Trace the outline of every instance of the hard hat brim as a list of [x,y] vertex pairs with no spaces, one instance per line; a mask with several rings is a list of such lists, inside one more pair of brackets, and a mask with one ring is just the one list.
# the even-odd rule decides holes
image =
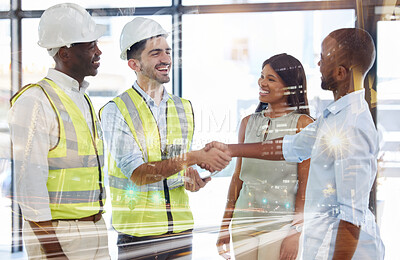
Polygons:
[[[135,42],[131,45],[126,48],[121,52],[120,57],[123,60],[127,60],[127,52],[132,46],[138,42],[145,40],[150,39],[156,36],[158,35],[152,35],[151,33],[150,36],[146,36],[142,39],[140,39]],[[168,39],[169,33],[165,31],[163,33],[157,34],[159,35],[163,35],[166,39],[167,37]]]
[[83,38],[74,40],[71,41],[53,45],[49,44],[46,44],[42,42],[38,41],[39,46],[47,49],[56,48],[67,46],[68,48],[71,44],[78,43],[83,43],[95,41],[97,40],[105,34],[107,30],[107,26],[102,24],[96,24],[94,31]]

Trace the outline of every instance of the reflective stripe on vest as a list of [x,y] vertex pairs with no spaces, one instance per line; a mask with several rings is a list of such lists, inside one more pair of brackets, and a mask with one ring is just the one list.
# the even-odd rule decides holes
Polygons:
[[47,183],[47,187],[49,195],[51,213],[53,219],[75,219],[93,215],[101,211],[104,204],[103,177],[102,169],[103,165],[103,145],[100,125],[95,115],[94,109],[89,98],[85,95],[91,111],[93,127],[93,137],[82,113],[72,100],[51,80],[45,79],[34,85],[29,85],[18,92],[12,99],[11,104],[13,105],[18,98],[28,89],[32,87],[40,87],[48,98],[57,116],[59,127],[59,139],[57,145],[49,151],[48,156],[49,173]]
[[94,202],[99,201],[100,191],[101,190],[93,190],[85,191],[87,190],[83,191],[71,191],[53,192],[49,192],[50,202],[50,203],[57,204],[69,204],[87,202]]
[[[132,88],[113,99],[129,127],[141,151],[145,162],[160,161],[185,153],[190,149],[194,128],[193,114],[190,102],[172,95],[167,104],[167,143],[165,151],[161,152],[161,145],[158,127],[149,107],[139,93]],[[110,153],[108,159],[109,182],[113,212],[113,225],[116,230],[123,233],[135,236],[161,235],[168,232],[168,220],[167,216],[163,181],[141,186],[136,185],[120,171]],[[193,218],[189,207],[188,198],[183,185],[183,172],[179,172],[167,178],[167,185],[169,192],[171,212],[173,220],[173,232],[176,233],[193,228]]]

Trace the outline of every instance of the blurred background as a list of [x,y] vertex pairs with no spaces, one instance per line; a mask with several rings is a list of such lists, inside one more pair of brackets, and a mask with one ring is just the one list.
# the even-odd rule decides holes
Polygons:
[[[98,41],[102,53],[98,76],[85,78],[90,82],[89,94],[97,110],[112,98],[131,86],[136,76],[119,57],[119,36],[123,26],[135,16],[150,17],[160,23],[170,34],[168,41],[173,50],[173,64],[172,79],[166,86],[169,91],[190,100],[195,112],[195,132],[193,148],[198,149],[208,142],[214,140],[230,143],[236,143],[240,120],[245,116],[253,112],[258,104],[258,81],[263,61],[273,55],[284,52],[293,55],[301,61],[307,74],[309,103],[312,117],[316,117],[333,98],[330,92],[322,91],[320,87],[320,74],[318,65],[321,42],[332,30],[345,27],[357,27],[366,29],[374,38],[377,48],[377,60],[367,80],[367,99],[380,136],[379,170],[376,185],[371,193],[371,207],[376,215],[386,249],[386,259],[400,259],[400,251],[396,235],[400,229],[396,222],[400,217],[400,205],[397,201],[400,195],[400,83],[400,0],[347,0],[343,1],[295,0],[157,0],[68,0],[86,8],[99,23],[107,25],[107,34]],[[26,84],[37,82],[45,76],[49,67],[55,64],[46,51],[37,45],[37,29],[40,17],[45,9],[64,0],[0,0],[0,209],[0,259],[25,259],[20,232],[22,220],[18,207],[12,200],[13,184],[11,157],[11,149],[7,119],[10,97]],[[235,164],[233,160],[228,167],[213,178],[211,182],[199,192],[190,194],[190,201],[195,220],[193,259],[220,259],[215,246],[218,231],[225,205],[227,191]],[[113,259],[116,259],[116,232],[109,226],[109,244]],[[109,224],[111,209],[109,208],[106,218]]]

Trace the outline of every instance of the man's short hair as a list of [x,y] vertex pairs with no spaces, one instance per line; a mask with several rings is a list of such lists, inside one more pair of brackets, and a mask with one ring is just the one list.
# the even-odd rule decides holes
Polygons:
[[154,38],[162,37],[166,37],[166,35],[161,34],[156,36],[142,40],[136,43],[130,47],[127,51],[127,59],[135,59],[140,60],[141,56],[142,53],[145,48],[147,41]]
[[127,50],[127,59],[135,59],[140,60],[141,56],[142,53],[145,48],[146,42],[150,39],[145,39],[136,43],[130,47],[131,48]]
[[346,62],[348,66],[358,66],[363,74],[367,73],[374,63],[376,55],[375,46],[374,42],[370,34],[366,31],[362,29],[356,28],[343,28],[331,32],[328,36],[336,40],[341,58]]

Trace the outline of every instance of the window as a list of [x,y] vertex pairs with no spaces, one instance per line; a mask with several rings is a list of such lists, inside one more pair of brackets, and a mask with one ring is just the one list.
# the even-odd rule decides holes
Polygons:
[[[108,34],[100,38],[98,44],[102,53],[100,61],[101,65],[96,76],[84,78],[91,84],[87,91],[91,98],[96,109],[99,109],[115,96],[123,92],[133,84],[136,78],[135,73],[128,67],[126,62],[120,59],[119,37],[123,27],[126,23],[133,19],[133,17],[120,16],[122,17],[96,17],[96,22],[107,25],[108,29]],[[54,62],[45,49],[37,46],[38,37],[37,30],[40,19],[24,19],[22,23],[23,39],[23,85],[36,82],[45,76],[48,68],[54,67]],[[171,16],[151,16],[151,18],[159,22],[168,32],[172,31]],[[170,92],[172,89],[172,76],[170,82],[166,86]],[[171,45],[172,41],[170,36],[167,41]]]
[[2,217],[2,223],[8,223],[1,226],[2,233],[0,237],[0,251],[5,250],[9,250],[9,246],[11,243],[11,216],[10,211],[11,201],[10,197],[11,187],[11,163],[10,159],[11,149],[7,120],[7,113],[9,109],[9,102],[11,95],[10,58],[10,32],[9,28],[10,24],[8,20],[0,20],[0,47],[2,54],[0,57],[0,148],[0,211],[3,212]]
[[8,11],[10,8],[10,1],[8,0],[0,0],[0,11]]
[[[207,5],[226,4],[241,4],[260,3],[276,3],[295,2],[302,2],[302,0],[291,0],[287,1],[283,0],[183,0],[183,4],[186,5]],[[322,0],[310,0],[313,1],[324,1]]]
[[311,104],[315,104],[312,109],[314,117],[317,113],[317,103],[332,99],[331,93],[320,89],[320,71],[317,65],[320,55],[320,45],[323,39],[328,33],[337,28],[354,26],[354,10],[337,10],[335,11],[324,11],[224,14],[188,15],[183,16],[183,97],[190,99],[194,107],[197,133],[200,141],[198,145],[202,146],[205,142],[217,139],[224,142],[236,142],[238,128],[241,118],[255,110],[258,103],[258,80],[261,70],[262,62],[273,55],[284,52],[292,55],[300,60],[304,66],[307,74],[308,98]]
[[[282,12],[264,13],[183,15],[183,44],[182,57],[183,79],[182,85],[183,97],[189,99],[193,105],[196,125],[193,148],[200,149],[207,143],[214,140],[218,140],[227,143],[237,143],[237,137],[241,119],[245,116],[253,113],[258,104],[258,79],[260,75],[263,61],[273,55],[285,52],[292,55],[301,61],[307,74],[308,98],[313,116],[317,114],[322,104],[333,99],[331,92],[321,90],[320,83],[320,73],[317,64],[319,60],[321,43],[328,33],[335,29],[343,27],[354,27],[354,10],[336,10],[331,11]],[[190,201],[195,221],[195,228],[198,232],[194,235],[194,252],[199,259],[210,259],[214,257],[218,258],[215,245],[225,206],[227,193],[231,177],[235,167],[235,160],[232,160],[228,167],[216,175],[210,183],[197,193],[190,193]]]
[[[343,27],[354,27],[356,20],[355,9],[336,9],[341,4],[341,8],[353,8],[350,1],[252,0],[137,0],[133,1],[121,0],[68,0],[20,0],[0,0],[0,108],[0,209],[3,213],[0,240],[0,259],[19,257],[10,255],[11,235],[10,189],[11,179],[11,151],[7,119],[11,89],[11,55],[10,16],[10,3],[21,3],[22,13],[15,13],[22,18],[21,38],[22,50],[22,85],[36,82],[45,76],[48,68],[54,66],[54,62],[44,49],[37,45],[38,38],[37,31],[40,12],[52,5],[65,2],[72,2],[96,11],[95,21],[107,26],[107,34],[99,40],[99,47],[102,51],[100,68],[96,77],[86,77],[90,84],[88,91],[96,110],[100,109],[106,102],[131,86],[136,78],[135,74],[119,56],[119,38],[122,27],[136,15],[147,15],[161,24],[170,34],[167,40],[172,48],[172,31],[180,25],[172,23],[174,15],[182,15],[182,39],[178,39],[182,45],[182,58],[178,68],[183,69],[181,86],[173,85],[172,78],[180,73],[170,73],[171,81],[166,86],[168,92],[181,87],[182,97],[191,100],[195,115],[195,132],[193,149],[201,149],[208,141],[217,140],[228,143],[236,143],[240,122],[243,117],[253,112],[258,104],[258,81],[263,61],[273,55],[284,52],[293,55],[301,61],[307,74],[308,98],[312,117],[317,117],[328,102],[332,100],[332,93],[321,90],[319,69],[320,47],[322,40],[332,30]],[[399,218],[397,198],[399,197],[400,173],[400,123],[396,119],[400,111],[400,54],[397,50],[400,43],[400,21],[378,22],[377,49],[377,125],[381,139],[381,152],[377,195],[378,211],[378,222],[386,249],[386,259],[397,259],[400,254],[395,237],[400,231],[395,224]],[[189,193],[191,206],[195,221],[195,230],[193,240],[193,259],[219,259],[215,245],[226,201],[226,195],[235,165],[233,160],[226,169],[217,174],[205,188],[195,193]],[[109,230],[109,244],[112,257],[117,258],[116,233],[110,225],[111,210],[109,199],[106,219]],[[308,7],[316,6],[335,9],[320,11],[279,11],[280,7],[301,7],[301,3]],[[252,13],[229,13],[232,9],[223,10],[226,6],[236,4],[251,9]],[[256,10],[260,6],[265,6],[267,13]],[[174,3],[180,2],[184,5],[175,9]],[[104,12],[103,8],[113,10],[112,14]],[[214,5],[224,5],[215,9]],[[27,257],[21,253],[21,259]]]
[[386,250],[385,257],[388,259],[396,259],[399,255],[397,244],[393,242],[396,236],[400,230],[396,224],[399,217],[397,199],[399,195],[400,175],[400,123],[397,119],[400,112],[400,54],[396,50],[400,43],[400,36],[392,32],[400,31],[400,21],[383,21],[378,22],[377,63],[377,75],[378,79],[377,90],[378,95],[377,106],[377,125],[380,136],[380,147],[379,170],[377,192],[378,216],[382,237]]
[[167,6],[171,5],[171,0],[155,0],[151,1],[143,0],[128,1],[124,0],[112,0],[114,1],[102,0],[93,1],[89,0],[72,0],[68,1],[60,0],[52,0],[50,4],[48,0],[24,1],[22,1],[22,10],[36,10],[45,9],[52,5],[68,2],[78,4],[85,8],[131,8],[147,6]]

